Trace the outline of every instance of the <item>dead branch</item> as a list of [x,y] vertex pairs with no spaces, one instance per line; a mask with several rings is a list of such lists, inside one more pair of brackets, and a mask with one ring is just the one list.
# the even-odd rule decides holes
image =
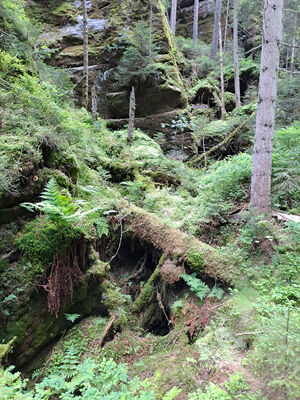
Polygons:
[[106,326],[104,330],[99,343],[99,347],[102,348],[104,344],[104,340],[105,340],[110,330],[117,319],[118,319],[119,315],[116,313],[110,320]]
[[191,165],[192,165],[196,163],[197,162],[199,162],[204,159],[211,154],[216,151],[220,148],[226,145],[237,133],[248,123],[251,118],[255,113],[253,113],[245,120],[227,136],[223,141],[218,144],[214,146],[209,150],[205,153],[203,153],[199,156],[193,160],[187,163]]

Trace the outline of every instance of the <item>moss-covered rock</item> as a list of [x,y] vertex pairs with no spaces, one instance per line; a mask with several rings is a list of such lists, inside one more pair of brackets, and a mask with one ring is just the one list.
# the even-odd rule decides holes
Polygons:
[[57,319],[48,312],[47,301],[45,293],[41,290],[32,294],[29,301],[25,304],[18,304],[15,309],[13,314],[9,319],[7,323],[0,333],[0,340],[7,342],[16,336],[14,348],[9,360],[16,366],[21,367],[27,363],[45,347],[56,339],[64,330],[68,328],[70,323],[66,319],[65,314],[77,313],[83,318],[92,314],[106,315],[107,313],[105,305],[101,300],[103,289],[101,285],[102,279],[98,277],[94,274],[90,274],[83,278],[74,289],[73,300],[62,306]]

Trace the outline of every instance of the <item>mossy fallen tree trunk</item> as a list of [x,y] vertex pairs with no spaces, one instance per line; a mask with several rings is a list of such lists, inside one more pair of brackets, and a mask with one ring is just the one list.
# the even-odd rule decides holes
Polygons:
[[236,273],[235,268],[232,262],[221,255],[220,251],[190,235],[170,227],[156,216],[134,205],[129,205],[125,202],[119,205],[126,228],[136,236],[141,239],[149,243],[157,249],[161,250],[164,255],[173,260],[174,264],[180,264],[185,266],[192,271],[204,276],[212,278],[227,284],[231,284]]

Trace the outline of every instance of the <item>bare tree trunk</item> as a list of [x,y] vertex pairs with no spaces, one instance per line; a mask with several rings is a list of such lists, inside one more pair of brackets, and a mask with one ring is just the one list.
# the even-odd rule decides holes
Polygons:
[[169,1],[165,0],[165,10],[167,21],[170,28],[170,18],[168,10],[168,2]]
[[171,12],[170,25],[171,31],[174,35],[174,37],[176,32],[176,28],[177,10],[177,0],[172,0]]
[[150,25],[149,23],[150,27],[150,31],[149,44],[150,42],[149,51],[149,56],[152,57],[152,38],[153,22],[153,6],[151,0],[150,1]]
[[219,45],[220,65],[220,69],[221,89],[221,118],[222,120],[225,119],[226,115],[225,103],[224,88],[224,83],[223,64],[223,58],[222,43],[222,39],[221,24],[219,21]]
[[295,29],[292,44],[291,56],[291,60],[290,69],[292,73],[294,71],[295,55],[296,38],[297,36],[297,22],[298,16],[296,12],[295,14],[294,19]]
[[215,59],[216,57],[218,47],[219,27],[220,22],[221,18],[221,14],[222,0],[216,0],[215,12],[214,21],[214,27],[211,46],[211,51],[210,55],[211,59]]
[[97,120],[98,115],[97,110],[97,98],[96,89],[96,85],[94,84],[91,89],[91,101],[92,115],[94,120]]
[[240,88],[239,67],[239,62],[238,41],[238,0],[234,0],[234,7],[233,28],[233,39],[234,71],[235,92],[236,106],[237,107],[241,106],[240,93]]
[[194,0],[194,11],[193,28],[193,38],[194,46],[196,47],[198,44],[198,28],[199,10],[199,0]]
[[264,7],[262,50],[260,69],[260,75],[258,97],[258,106],[256,118],[256,125],[252,172],[251,187],[251,204],[252,208],[257,214],[270,213],[271,209],[270,201],[271,169],[275,116],[276,101],[277,93],[277,73],[280,55],[279,44],[282,39],[282,20],[283,0],[264,0]]
[[135,116],[136,105],[135,94],[135,90],[133,86],[131,92],[130,96],[129,113],[128,138],[127,139],[128,146],[129,145],[131,145],[133,137],[134,128]]
[[87,9],[86,0],[82,0],[83,21],[83,33],[84,55],[84,82],[83,101],[83,105],[86,109],[88,106],[88,99],[89,83],[88,62],[88,30],[87,13]]
[[223,51],[225,54],[226,48],[227,34],[228,24],[229,16],[230,0],[227,0],[226,13],[225,23],[224,36],[224,40]]

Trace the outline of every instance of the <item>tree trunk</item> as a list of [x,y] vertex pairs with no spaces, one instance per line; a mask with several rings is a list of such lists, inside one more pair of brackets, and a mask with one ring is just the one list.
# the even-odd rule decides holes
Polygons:
[[135,116],[136,105],[135,96],[135,90],[133,86],[131,92],[130,96],[129,113],[128,138],[127,139],[128,146],[129,145],[131,145],[133,137],[134,128]]
[[88,62],[88,32],[87,13],[87,9],[86,0],[82,0],[83,21],[83,32],[84,54],[84,80],[83,101],[83,105],[86,109],[88,106],[88,99],[89,83]]
[[296,44],[297,30],[297,21],[298,17],[297,13],[295,13],[294,20],[294,24],[295,28],[293,38],[292,45],[291,56],[291,60],[290,69],[292,73],[294,71],[295,63],[295,48]]
[[227,0],[226,13],[225,23],[224,36],[224,41],[223,50],[225,54],[226,48],[227,34],[228,24],[229,16],[230,0]]
[[221,89],[221,118],[222,120],[225,119],[226,115],[225,102],[224,87],[224,83],[223,64],[223,57],[222,44],[222,40],[221,23],[219,23],[219,44],[220,64],[220,69]]
[[193,28],[193,41],[195,48],[198,44],[198,28],[199,10],[199,0],[194,0],[194,11]]
[[169,1],[165,0],[165,10],[166,18],[169,26],[170,28],[170,18],[168,10],[168,2]]
[[94,84],[91,89],[91,103],[92,115],[94,120],[97,120],[98,115],[97,108],[97,100],[96,85]]
[[221,14],[222,0],[216,0],[215,12],[214,21],[214,27],[211,46],[211,51],[210,55],[211,59],[215,59],[216,57],[218,47],[219,27],[221,18]]
[[171,13],[170,23],[171,31],[174,35],[174,37],[176,32],[176,28],[177,10],[177,0],[172,0]]
[[150,24],[150,28],[149,45],[150,43],[149,50],[149,56],[152,57],[152,39],[153,23],[153,6],[151,0],[150,2],[150,21],[149,26]]
[[240,96],[240,88],[239,67],[239,62],[238,41],[238,0],[234,0],[234,8],[233,29],[233,42],[234,64],[234,73],[235,91],[236,107],[238,107],[241,105]]
[[277,72],[279,65],[279,57],[280,55],[279,44],[282,38],[282,20],[283,0],[264,0],[264,7],[263,30],[262,49],[258,97],[258,106],[256,118],[256,125],[252,172],[251,187],[251,204],[252,208],[257,214],[270,213],[271,209],[270,202],[271,170],[274,128],[277,91]]

